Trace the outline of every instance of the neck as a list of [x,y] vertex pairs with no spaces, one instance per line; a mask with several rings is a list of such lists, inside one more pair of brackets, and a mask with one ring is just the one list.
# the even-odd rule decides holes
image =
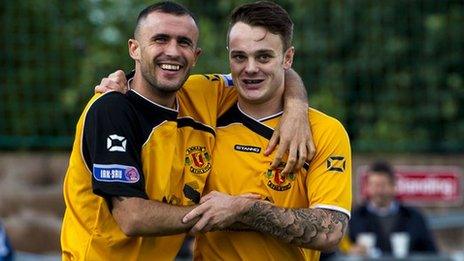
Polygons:
[[154,87],[147,81],[144,78],[140,72],[141,71],[137,69],[133,79],[130,83],[130,88],[134,90],[149,100],[153,102],[169,108],[175,109],[176,92],[169,93],[167,92],[162,92],[158,90]]
[[370,202],[368,205],[368,209],[372,212],[373,212],[381,216],[385,216],[396,212],[398,209],[398,204],[394,201],[390,201],[388,204],[384,205],[378,205],[373,202]]
[[282,111],[283,109],[283,100],[281,99],[278,101],[261,103],[262,104],[253,103],[239,97],[238,100],[239,105],[241,110],[249,116],[250,116],[255,119],[261,119],[266,117],[277,113]]
[[373,208],[381,210],[382,209],[387,209],[391,208],[392,204],[393,204],[393,200],[387,202],[383,202],[382,203],[371,201],[370,204],[372,208],[373,206]]
[[266,117],[272,115],[279,113],[283,110],[283,87],[282,90],[277,90],[275,94],[269,100],[261,102],[262,101],[251,101],[245,99],[239,95],[238,100],[239,105],[241,110],[249,116],[253,118],[258,120]]

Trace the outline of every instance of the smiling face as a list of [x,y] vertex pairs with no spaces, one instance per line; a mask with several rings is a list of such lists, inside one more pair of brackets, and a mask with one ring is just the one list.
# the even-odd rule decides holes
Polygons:
[[194,66],[201,51],[197,48],[197,44],[199,32],[194,20],[188,15],[175,15],[156,11],[151,13],[139,23],[138,27],[135,33],[135,39],[129,40],[129,51],[131,56],[136,62],[136,71],[141,73],[144,81],[153,87],[155,91],[163,93],[172,93],[179,90],[189,75],[192,66]]
[[278,102],[280,106],[284,89],[284,76],[285,70],[291,67],[294,51],[293,47],[283,51],[283,42],[279,35],[271,33],[261,26],[251,26],[242,22],[238,22],[231,27],[229,34],[229,55],[231,72],[239,94],[240,105],[249,104],[274,105]]

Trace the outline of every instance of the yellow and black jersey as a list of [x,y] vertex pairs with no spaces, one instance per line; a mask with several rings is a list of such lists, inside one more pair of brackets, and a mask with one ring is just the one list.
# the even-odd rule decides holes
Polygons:
[[177,110],[170,109],[150,101],[133,90],[125,94],[112,92],[101,95],[95,95],[87,105],[78,122],[75,139],[68,169],[64,183],[64,195],[66,207],[61,236],[63,260],[173,260],[181,247],[185,234],[163,237],[126,237],[119,228],[112,216],[106,199],[116,196],[137,197],[178,205],[190,205],[199,202],[204,185],[211,168],[211,154],[214,143],[216,120],[221,108],[232,105],[235,95],[232,88],[227,88],[227,80],[219,75],[196,75],[190,77],[176,96]]
[[[273,132],[273,127],[277,126],[281,113],[260,120],[256,120],[248,116],[240,110],[239,106],[235,105],[219,118],[216,133],[216,143],[213,153],[213,167],[207,182],[204,194],[214,190],[233,195],[252,193],[261,195],[263,199],[267,200],[280,207],[291,208],[323,208],[336,210],[344,213],[349,216],[351,208],[351,155],[348,135],[342,125],[335,119],[313,109],[308,110],[316,153],[310,164],[306,164],[300,172],[285,176],[280,175],[284,165],[275,170],[268,169],[275,154],[265,157],[263,153]],[[195,255],[197,260],[318,260],[320,252],[314,250],[299,248],[280,241],[271,236],[255,232],[211,232],[197,236]]]

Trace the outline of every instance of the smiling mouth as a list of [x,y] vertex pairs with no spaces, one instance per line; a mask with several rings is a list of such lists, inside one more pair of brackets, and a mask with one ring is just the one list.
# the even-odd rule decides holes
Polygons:
[[161,69],[171,71],[178,71],[183,67],[180,65],[176,64],[160,63],[159,65]]
[[242,81],[246,84],[258,84],[264,81],[265,80],[259,79],[245,79]]

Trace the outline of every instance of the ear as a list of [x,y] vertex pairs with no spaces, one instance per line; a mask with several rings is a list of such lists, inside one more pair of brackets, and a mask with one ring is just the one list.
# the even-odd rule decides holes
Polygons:
[[140,46],[137,40],[133,39],[129,39],[128,42],[128,46],[129,54],[133,60],[140,60]]
[[284,69],[288,69],[292,67],[293,59],[295,50],[293,46],[292,46],[286,50],[284,54],[284,58],[283,65]]
[[195,55],[194,61],[192,66],[195,66],[198,60],[198,59],[200,56],[202,52],[202,49],[200,48],[196,48],[195,52],[194,56]]

